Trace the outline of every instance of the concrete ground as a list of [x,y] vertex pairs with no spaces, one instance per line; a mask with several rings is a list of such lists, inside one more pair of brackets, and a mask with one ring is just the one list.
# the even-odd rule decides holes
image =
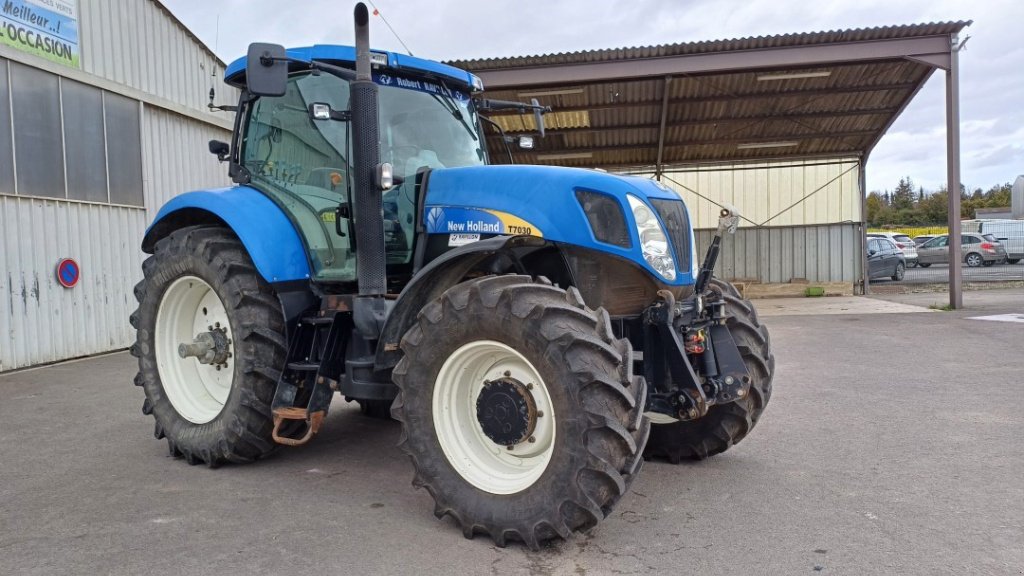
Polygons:
[[[465,540],[450,522],[434,520],[429,494],[410,485],[411,467],[394,446],[399,432],[395,423],[369,420],[342,403],[336,404],[321,435],[308,447],[282,450],[261,463],[210,470],[167,457],[166,442],[152,439],[152,418],[141,415],[142,391],[132,386],[133,358],[120,354],[0,376],[0,574],[726,574],[1024,574],[1024,412],[1021,407],[1023,323],[975,321],[976,309],[958,312],[768,316],[777,362],[774,397],[755,433],[729,452],[704,462],[676,466],[649,461],[631,491],[599,528],[534,553],[518,546],[498,550],[487,539]],[[985,314],[1024,312],[1024,297],[986,294]]]

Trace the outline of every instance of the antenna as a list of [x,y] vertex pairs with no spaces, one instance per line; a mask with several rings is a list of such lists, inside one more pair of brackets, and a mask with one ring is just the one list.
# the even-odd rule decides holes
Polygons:
[[214,56],[213,63],[211,67],[211,86],[209,92],[209,100],[208,107],[211,111],[218,110],[225,110],[224,106],[218,106],[214,104],[215,96],[215,91],[217,68],[217,52],[219,45],[219,25],[220,15],[218,12],[216,19],[215,37]]
[[368,0],[370,4],[373,9],[373,13],[375,16],[379,16],[391,32],[395,37],[401,44],[409,55],[413,57],[413,54],[409,48],[397,33],[388,21],[384,16],[382,12],[378,9],[372,0]]

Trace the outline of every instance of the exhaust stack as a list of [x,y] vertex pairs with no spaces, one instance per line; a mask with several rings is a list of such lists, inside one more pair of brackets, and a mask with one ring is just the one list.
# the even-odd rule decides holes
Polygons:
[[368,339],[376,339],[387,313],[387,307],[383,297],[386,292],[386,260],[382,208],[382,195],[376,184],[375,172],[379,161],[378,88],[372,79],[369,40],[369,13],[365,4],[359,2],[354,9],[356,51],[356,78],[350,86],[353,135],[354,209],[357,262],[358,296],[354,304],[353,319],[360,332]]

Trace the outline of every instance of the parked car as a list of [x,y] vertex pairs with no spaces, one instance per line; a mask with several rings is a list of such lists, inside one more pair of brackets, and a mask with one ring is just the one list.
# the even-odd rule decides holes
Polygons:
[[869,279],[888,277],[895,281],[899,281],[904,278],[906,267],[905,257],[903,253],[894,242],[884,237],[869,237],[867,243],[867,258]]
[[913,237],[914,242],[917,248],[924,243],[938,236],[937,234],[927,234],[921,235]]
[[[1004,247],[991,234],[963,233],[961,239],[963,261],[968,267],[989,266],[1007,261],[1007,253]],[[933,264],[949,264],[949,238],[947,234],[932,239],[918,247],[919,266],[926,268]]]
[[870,232],[865,235],[869,238],[875,237],[886,238],[893,242],[903,253],[907,266],[912,267],[916,266],[918,260],[918,256],[915,242],[907,234],[897,233],[884,233]]
[[1024,258],[1024,220],[1016,220],[994,219],[992,220],[968,220],[962,222],[962,228],[964,232],[975,232],[981,234],[991,234],[1003,246],[1007,253],[1008,263],[1016,264]]

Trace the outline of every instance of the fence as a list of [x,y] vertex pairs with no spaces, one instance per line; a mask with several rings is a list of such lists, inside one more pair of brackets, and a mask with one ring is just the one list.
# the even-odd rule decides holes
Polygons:
[[[962,272],[964,281],[972,283],[1013,282],[1024,281],[1024,220],[968,220],[962,222],[962,233],[961,244],[963,260]],[[913,251],[905,256],[906,270],[902,279],[896,280],[891,277],[896,275],[889,264],[883,267],[876,265],[872,273],[871,285],[875,287],[896,286],[910,286],[926,284],[947,284],[949,280],[948,240],[944,234],[925,242],[918,242]]]

